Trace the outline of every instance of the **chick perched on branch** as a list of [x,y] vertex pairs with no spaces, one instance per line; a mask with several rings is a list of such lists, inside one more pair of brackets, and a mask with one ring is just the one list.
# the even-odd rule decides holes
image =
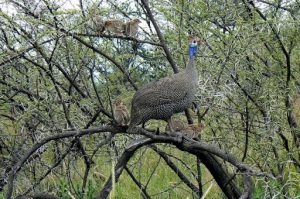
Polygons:
[[114,118],[118,125],[122,126],[126,126],[128,125],[130,121],[130,117],[126,106],[124,105],[122,100],[119,97],[114,103],[113,108],[114,114]]
[[189,124],[187,128],[183,129],[183,131],[181,131],[185,134],[184,135],[190,138],[197,138],[203,130],[205,127],[206,126],[202,123],[199,123],[195,124]]
[[[172,120],[169,125],[167,123],[165,130],[168,133],[180,132],[184,135],[190,138],[195,138],[199,136],[202,131],[205,127],[203,123],[191,124],[187,125],[182,122],[183,121],[177,120]],[[171,132],[170,127],[170,125],[173,130],[175,132]]]
[[102,17],[103,16],[97,15],[93,16],[88,22],[88,25],[92,30],[93,31],[97,33],[99,37],[102,34],[105,29],[104,24],[105,23]]
[[139,25],[141,22],[141,20],[136,18],[131,20],[127,22],[126,23],[121,20],[118,19],[108,20],[105,21],[101,15],[95,15],[89,20],[88,25],[88,26],[100,36],[105,32],[116,35],[117,36],[124,36],[137,37],[138,29],[139,29]]
[[186,127],[186,126],[182,121],[178,120],[171,120],[171,122],[169,126],[168,123],[165,128],[166,133],[167,132],[168,132],[172,131],[170,130],[170,126],[171,126],[171,130],[172,128],[175,132],[179,132],[185,129]]
[[111,34],[114,34],[118,36],[122,36],[124,34],[124,30],[125,24],[123,21],[116,19],[114,20],[108,20],[104,22],[104,28],[103,32],[106,31],[107,31]]
[[141,20],[136,18],[136,19],[131,20],[125,23],[124,26],[124,34],[127,36],[136,37],[138,32],[139,25],[141,22]]

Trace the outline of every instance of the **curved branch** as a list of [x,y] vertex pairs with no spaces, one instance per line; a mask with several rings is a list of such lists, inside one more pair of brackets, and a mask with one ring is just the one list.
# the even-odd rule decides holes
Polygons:
[[47,137],[36,143],[20,160],[11,170],[9,173],[8,184],[8,188],[6,196],[6,198],[10,199],[11,198],[14,186],[13,187],[13,182],[16,174],[22,167],[31,155],[32,155],[41,147],[51,141],[55,140],[64,139],[62,138],[76,137],[78,138],[83,136],[84,135],[89,135],[101,132],[111,132],[116,133],[122,131],[120,130],[122,129],[111,126],[103,126],[103,127],[95,129],[78,130],[63,132],[62,133]]
[[[125,169],[128,162],[135,152],[138,149],[144,146],[145,145],[153,143],[153,140],[149,138],[144,138],[137,140],[132,143],[128,146],[127,146],[125,150],[118,160],[118,161],[115,167],[115,180],[118,181],[118,180],[124,169]],[[103,199],[107,198],[112,188],[112,176],[110,176],[100,193],[95,199]]]
[[[170,143],[174,145],[181,150],[189,152],[197,156],[199,152],[204,151],[211,153],[221,158],[230,163],[242,171],[246,171],[252,173],[253,173],[253,170],[234,156],[228,152],[224,150],[222,150],[215,146],[206,143],[200,140],[197,141],[189,138],[185,136],[171,136],[164,134],[166,135],[157,135],[149,132],[142,128],[137,127],[136,126],[134,131],[131,131],[135,134],[141,134],[146,136],[152,139],[157,143]],[[182,135],[184,135],[184,132],[182,132]]]
[[[240,171],[245,172],[249,175],[255,175],[254,171],[249,167],[240,161],[231,154],[212,145],[206,143],[202,141],[193,140],[184,136],[178,136],[160,135],[156,135],[142,128],[134,128],[136,129],[133,133],[147,136],[148,138],[141,139],[136,141],[132,144],[126,148],[124,153],[119,160],[118,164],[116,166],[116,179],[121,175],[122,171],[126,165],[125,162],[128,162],[132,154],[139,148],[147,144],[158,143],[169,143],[174,145],[181,150],[186,151],[192,154],[199,156],[205,152],[213,154],[227,161],[239,169]],[[99,128],[93,129],[75,130],[63,132],[43,139],[35,144],[20,160],[12,169],[9,174],[8,185],[8,189],[7,193],[6,198],[11,198],[13,190],[13,182],[16,174],[22,167],[31,155],[32,155],[42,146],[53,140],[55,140],[72,137],[78,138],[85,135],[89,135],[102,132],[110,132],[114,134],[126,132],[126,128],[117,127],[111,126],[104,126]],[[107,182],[105,186],[106,188],[102,190],[101,194],[108,194],[109,189],[110,191],[111,182]]]

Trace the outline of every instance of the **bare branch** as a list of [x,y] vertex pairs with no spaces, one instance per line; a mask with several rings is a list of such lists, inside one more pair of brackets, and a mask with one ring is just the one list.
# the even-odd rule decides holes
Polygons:
[[168,60],[171,65],[173,69],[174,73],[178,73],[179,71],[179,70],[172,57],[168,47],[167,46],[164,38],[162,33],[161,32],[159,27],[155,20],[153,15],[151,11],[147,0],[141,0],[142,3],[144,7],[147,12],[147,14],[149,17],[155,29],[161,44]]
[[156,152],[164,159],[167,164],[178,176],[188,187],[190,187],[193,192],[197,195],[199,194],[199,190],[184,174],[171,160],[170,158],[157,147],[154,145],[153,145],[149,147],[151,148]]

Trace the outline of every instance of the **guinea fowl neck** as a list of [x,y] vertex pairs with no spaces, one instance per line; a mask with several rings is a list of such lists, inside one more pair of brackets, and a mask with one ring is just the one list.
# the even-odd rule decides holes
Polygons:
[[186,70],[188,72],[194,72],[195,70],[195,63],[194,58],[190,59],[189,60],[189,61],[187,65]]

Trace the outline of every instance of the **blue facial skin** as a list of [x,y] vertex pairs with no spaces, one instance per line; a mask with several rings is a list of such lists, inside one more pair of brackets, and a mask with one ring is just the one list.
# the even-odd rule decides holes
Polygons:
[[194,43],[190,43],[189,46],[189,55],[190,59],[194,59],[195,56],[197,52],[197,47],[198,47],[196,42],[192,42]]

